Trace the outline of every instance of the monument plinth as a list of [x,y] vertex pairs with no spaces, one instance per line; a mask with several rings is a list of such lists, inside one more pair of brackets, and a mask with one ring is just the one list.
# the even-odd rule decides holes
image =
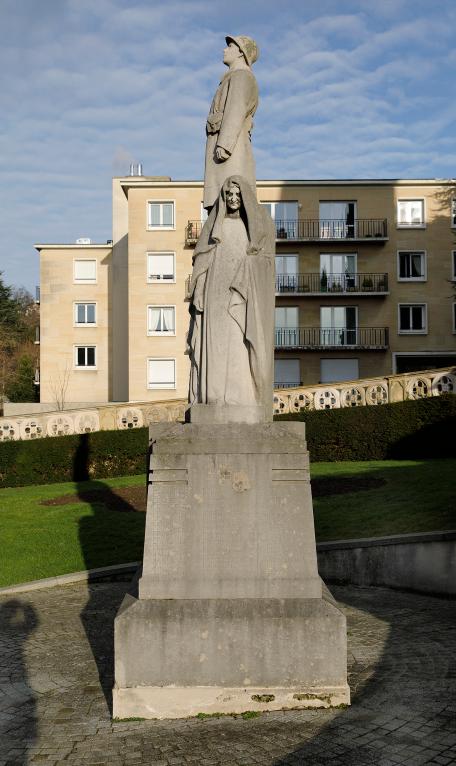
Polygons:
[[275,279],[274,275],[275,229],[269,214],[256,200],[253,156],[250,145],[250,133],[257,102],[256,82],[250,68],[259,53],[253,40],[244,36],[228,38],[223,60],[230,68],[216,92],[207,123],[205,202],[210,211],[195,249],[189,290],[190,318],[188,349],[191,365],[187,423],[150,425],[150,464],[143,568],[135,592],[125,598],[115,621],[115,685],[113,693],[114,717],[179,718],[204,713],[337,705],[349,702],[346,668],[346,620],[318,576],[305,424],[272,421]]
[[205,712],[236,712],[347,703],[350,695],[346,680],[346,642],[345,619],[318,577],[307,451],[304,436],[304,423],[284,423],[204,425],[196,424],[156,424],[150,427],[151,445],[150,474],[143,570],[137,595],[127,597],[115,622],[115,664],[114,713],[115,717],[180,717]]

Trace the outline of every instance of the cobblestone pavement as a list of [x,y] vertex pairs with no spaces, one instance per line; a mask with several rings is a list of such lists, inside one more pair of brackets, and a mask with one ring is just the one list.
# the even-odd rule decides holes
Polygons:
[[112,621],[128,584],[119,582],[88,585],[78,584],[0,598],[0,766],[72,764],[76,766],[181,766],[238,766],[302,764],[365,765],[392,766],[396,764],[456,764],[456,645],[455,632],[456,602],[380,589],[333,588],[348,617],[350,682],[353,700],[350,709],[274,712],[246,720],[239,716],[200,720],[111,722],[110,713],[110,691],[112,684]]

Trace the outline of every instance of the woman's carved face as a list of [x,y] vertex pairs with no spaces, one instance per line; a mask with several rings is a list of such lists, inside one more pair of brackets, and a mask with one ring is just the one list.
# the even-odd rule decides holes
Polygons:
[[230,185],[226,193],[226,198],[227,208],[229,212],[235,212],[239,210],[241,206],[241,194],[239,186],[234,182],[230,184]]

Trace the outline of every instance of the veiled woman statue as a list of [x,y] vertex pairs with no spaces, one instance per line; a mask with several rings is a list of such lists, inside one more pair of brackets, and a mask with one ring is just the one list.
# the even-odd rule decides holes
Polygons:
[[216,202],[209,215],[195,249],[189,294],[191,315],[188,343],[191,364],[189,402],[229,406],[264,406],[266,412],[272,411],[273,373],[274,294],[275,286],[274,256],[275,238],[274,225],[265,208],[259,205],[248,181],[240,176],[231,176],[224,182]]

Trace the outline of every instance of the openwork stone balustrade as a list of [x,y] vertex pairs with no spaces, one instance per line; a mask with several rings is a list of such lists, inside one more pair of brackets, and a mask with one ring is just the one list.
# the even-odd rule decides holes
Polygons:
[[[306,411],[381,404],[435,396],[448,392],[456,393],[456,367],[338,383],[282,389],[276,389],[274,393],[274,414]],[[45,437],[87,433],[102,430],[125,430],[144,426],[151,422],[174,422],[183,420],[186,404],[185,400],[172,400],[164,402],[137,402],[130,404],[110,404],[89,408],[68,410],[0,418],[0,441],[35,439]]]
[[322,384],[314,386],[280,389],[274,392],[274,414],[299,412],[303,410],[318,410],[371,405],[381,405],[386,403],[420,399],[448,392],[456,393],[456,367],[437,370],[430,370],[405,374],[343,382],[335,384]]

